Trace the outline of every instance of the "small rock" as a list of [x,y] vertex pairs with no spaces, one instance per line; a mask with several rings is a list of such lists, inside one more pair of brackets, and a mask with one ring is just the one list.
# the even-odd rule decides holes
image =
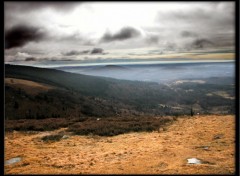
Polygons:
[[161,126],[158,131],[158,132],[162,132],[163,130],[163,128]]
[[203,149],[205,150],[209,150],[209,147],[208,146],[204,146]]
[[221,139],[223,136],[223,134],[218,134],[213,137],[214,140],[219,139]]
[[204,150],[209,150],[209,146],[199,146],[194,148],[197,148],[195,149],[200,148]]
[[169,165],[167,163],[163,162],[162,162],[158,164],[157,167],[161,168],[165,168]]
[[201,164],[201,160],[200,160],[196,158],[188,158],[190,159],[186,159],[188,160],[188,164]]
[[158,132],[162,132],[168,130],[164,127],[160,127],[158,130]]
[[70,137],[67,135],[63,135],[62,139],[68,139]]
[[8,165],[13,164],[17,162],[20,162],[21,160],[21,158],[20,157],[16,157],[11,159],[10,159],[5,162],[5,165]]
[[208,161],[202,161],[203,164],[214,165],[216,164]]

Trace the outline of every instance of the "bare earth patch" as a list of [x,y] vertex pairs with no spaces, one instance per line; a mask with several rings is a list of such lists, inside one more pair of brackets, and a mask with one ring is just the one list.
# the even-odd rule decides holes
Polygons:
[[37,94],[41,92],[47,91],[51,89],[54,89],[54,87],[47,85],[35,82],[22,79],[10,78],[5,78],[5,84],[11,86],[12,86],[23,89],[25,91],[30,94],[34,94],[33,95]]
[[[21,161],[14,164],[4,166],[5,174],[102,174],[195,174],[234,174],[235,170],[235,117],[231,115],[222,116],[212,115],[207,116],[200,116],[180,118],[164,130],[149,133],[145,132],[133,133],[126,134],[110,137],[88,136],[80,136],[67,134],[69,137],[60,140],[48,142],[41,140],[45,135],[63,134],[67,133],[65,128],[49,132],[7,132],[5,135],[5,161],[15,157],[22,157]],[[204,163],[195,165],[186,163],[188,158],[199,158]]]

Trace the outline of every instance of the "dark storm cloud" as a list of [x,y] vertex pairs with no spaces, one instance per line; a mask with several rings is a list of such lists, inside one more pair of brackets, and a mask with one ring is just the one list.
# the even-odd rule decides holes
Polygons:
[[21,47],[23,46],[29,42],[35,41],[36,42],[42,39],[43,39],[44,35],[45,35],[39,28],[22,25],[18,25],[20,26],[14,26],[14,27],[10,29],[5,32],[5,49],[10,49],[16,47]]
[[103,51],[103,49],[101,48],[93,48],[90,54],[104,54]]
[[24,60],[26,61],[36,61],[37,59],[33,57],[29,57]]
[[79,51],[74,50],[64,53],[62,53],[62,55],[67,56],[80,55],[87,54],[91,51],[89,50]]
[[87,50],[79,51],[73,50],[68,52],[62,53],[62,55],[67,56],[73,56],[80,55],[95,54],[108,54],[106,53],[105,53],[103,49],[101,48],[94,48],[91,50]]
[[118,32],[114,34],[108,33],[110,32],[105,33],[103,37],[101,39],[102,42],[106,42],[117,41],[125,40],[137,37],[141,35],[141,33],[137,30],[135,28],[129,27],[125,27],[123,28]]
[[215,44],[213,42],[207,39],[196,39],[194,42],[193,40],[192,47],[196,49],[201,49],[206,48],[210,46],[213,46]]

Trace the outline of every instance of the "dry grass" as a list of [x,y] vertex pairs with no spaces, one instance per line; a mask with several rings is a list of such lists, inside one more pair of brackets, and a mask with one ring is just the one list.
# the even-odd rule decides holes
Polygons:
[[47,91],[55,88],[52,86],[47,85],[35,82],[22,79],[10,78],[5,78],[5,84],[9,86],[14,86],[16,88],[20,88],[22,89],[29,94],[35,95],[41,92]]
[[[180,118],[163,131],[131,133],[110,137],[70,135],[69,138],[47,143],[41,140],[43,136],[59,134],[65,134],[67,129],[65,128],[49,132],[37,132],[33,133],[25,132],[7,132],[5,135],[5,160],[18,156],[22,157],[22,161],[11,165],[5,166],[5,174],[101,174],[194,174],[233,174],[235,170],[235,150],[235,119],[233,115],[220,116],[213,115],[209,116],[199,116]],[[187,165],[187,159],[192,157],[202,159],[206,163],[197,165]],[[202,146],[209,146],[208,150],[204,150]]]

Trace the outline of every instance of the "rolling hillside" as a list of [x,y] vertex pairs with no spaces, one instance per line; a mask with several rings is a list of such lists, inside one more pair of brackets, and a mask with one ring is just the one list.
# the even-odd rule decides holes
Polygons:
[[[108,78],[84,75],[72,73],[51,69],[31,67],[27,66],[5,65],[5,91],[6,119],[16,119],[33,118],[38,119],[53,117],[69,117],[90,116],[105,117],[133,115],[133,116],[148,115],[179,115],[190,114],[192,108],[194,113],[209,114],[234,114],[234,85],[229,80],[229,78],[213,78],[197,81],[193,80],[177,81],[170,84],[163,84],[135,81],[120,80]],[[25,89],[21,86],[28,83],[25,81],[32,81],[32,85],[41,84],[55,88],[40,92],[34,95],[30,93],[37,88],[35,87]],[[20,79],[22,84],[16,84],[13,82],[19,82]],[[8,81],[12,79],[13,83]]]

